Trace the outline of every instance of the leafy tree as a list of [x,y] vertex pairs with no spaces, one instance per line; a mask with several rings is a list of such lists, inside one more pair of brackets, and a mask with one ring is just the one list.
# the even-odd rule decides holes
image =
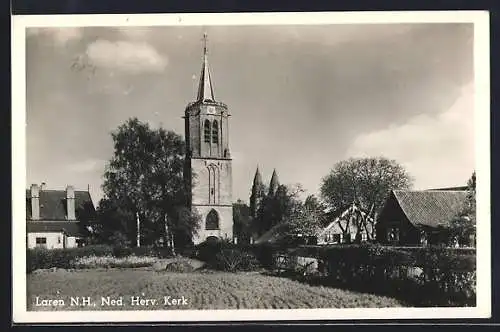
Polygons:
[[97,218],[96,212],[92,203],[90,202],[85,202],[75,207],[76,216],[79,221],[79,229],[82,235],[83,234],[85,239],[88,244],[92,244],[98,241],[97,237],[97,233],[95,229],[96,222]]
[[121,203],[117,200],[113,200],[105,197],[100,201],[96,211],[97,213],[97,223],[93,227],[97,234],[98,242],[121,246],[129,246],[136,235],[136,226],[133,212],[125,204]]
[[327,215],[325,212],[326,208],[325,204],[319,200],[316,196],[311,194],[311,195],[307,196],[304,202],[304,208],[314,214],[321,226],[323,226],[323,227],[327,225],[329,220],[328,221]]
[[301,203],[299,199],[299,195],[303,190],[298,186],[292,187],[288,187],[284,185],[279,185],[275,193],[276,194],[268,194],[264,197],[257,213],[256,228],[257,234],[262,235],[274,226],[290,220],[296,211],[301,207]]
[[267,195],[264,199],[258,214],[258,220],[261,227],[260,232],[260,236],[272,228],[274,236],[278,237],[289,235],[296,235],[301,234],[305,236],[314,236],[323,225],[324,219],[324,208],[321,202],[313,195],[308,196],[304,202],[299,198],[303,191],[300,185],[291,186],[279,185],[274,195]]
[[366,217],[356,219],[363,223],[370,223],[370,225],[362,225],[367,229],[371,230],[368,235],[369,240],[375,239],[375,229],[374,225],[377,212],[381,209],[390,190],[411,188],[413,180],[407,171],[399,164],[395,161],[381,157],[379,158],[351,158],[347,160],[341,161],[334,165],[329,174],[323,178],[320,190],[322,198],[329,207],[334,211],[340,211],[348,207],[354,202],[361,209],[367,213]]
[[190,238],[196,233],[199,226],[199,216],[188,209],[188,194],[183,177],[185,144],[182,137],[172,131],[167,131],[163,128],[151,129],[147,123],[142,123],[136,118],[131,118],[117,128],[112,134],[114,145],[114,155],[105,169],[103,189],[105,194],[99,209],[104,233],[119,231],[131,242],[134,243],[137,230],[136,218],[139,217],[141,244],[155,244],[160,242],[172,244],[175,238]]
[[252,235],[251,228],[251,224],[250,207],[246,203],[239,199],[236,203],[233,203],[233,231],[235,235],[238,240],[238,243],[242,243],[249,242],[249,240]]
[[315,236],[322,227],[322,214],[319,210],[314,210],[309,207],[302,205],[301,207],[293,211],[291,217],[288,221],[284,221],[287,226],[286,231],[292,234],[301,234],[305,236]]
[[462,240],[464,242],[475,242],[468,240],[476,236],[476,175],[475,170],[467,183],[467,193],[466,200],[462,209],[458,215],[452,220],[450,227],[450,232],[452,237]]

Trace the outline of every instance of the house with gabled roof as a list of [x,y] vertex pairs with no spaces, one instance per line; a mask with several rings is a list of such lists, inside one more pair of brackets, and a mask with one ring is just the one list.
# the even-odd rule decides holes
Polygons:
[[40,186],[36,184],[32,184],[30,188],[26,190],[26,239],[28,248],[37,248],[37,247],[50,249],[61,248],[69,248],[83,246],[88,235],[89,231],[86,227],[95,217],[95,209],[89,191],[85,191],[75,190],[73,186],[69,186],[64,190],[49,190],[45,189],[45,185]]
[[[376,226],[376,236],[377,242],[388,245],[417,246],[436,244],[451,244],[449,230],[452,220],[463,210],[467,195],[467,190],[454,190],[454,188],[415,191],[411,190],[392,190],[379,214]],[[459,239],[460,245],[471,246],[475,239]]]
[[323,245],[366,242],[370,240],[370,233],[372,235],[373,219],[354,203],[347,207],[338,211],[324,210],[325,216],[330,220],[326,226],[319,229],[314,235],[294,234],[287,232],[287,225],[283,223],[274,226],[255,241],[256,244],[267,243],[283,243],[289,241],[294,238],[303,244],[314,242],[314,244]]
[[368,242],[372,233],[374,223],[372,218],[356,204],[353,203],[349,206],[339,211],[331,212],[327,213],[331,220],[328,225],[320,230],[317,236],[317,240],[318,244],[335,244],[361,242]]

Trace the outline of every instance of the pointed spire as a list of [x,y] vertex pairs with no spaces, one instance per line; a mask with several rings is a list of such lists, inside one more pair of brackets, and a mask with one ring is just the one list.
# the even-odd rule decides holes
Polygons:
[[264,186],[262,180],[262,179],[258,166],[257,167],[256,172],[254,178],[251,192],[250,201],[250,213],[253,218],[257,218],[257,212],[259,209],[261,202],[265,195],[264,190]]
[[198,101],[203,101],[208,100],[215,101],[208,62],[207,34],[205,31],[203,38],[204,43],[203,54],[203,60],[198,89],[198,93],[197,98]]
[[258,166],[257,167],[254,178],[253,183],[253,188],[255,188],[263,184],[262,180],[262,176],[261,175]]
[[279,185],[278,175],[277,174],[276,169],[274,169],[272,175],[270,183],[269,192],[269,194],[275,194]]

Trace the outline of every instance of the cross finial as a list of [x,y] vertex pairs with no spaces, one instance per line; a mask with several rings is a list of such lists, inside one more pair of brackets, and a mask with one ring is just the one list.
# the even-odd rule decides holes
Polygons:
[[208,35],[206,31],[205,31],[203,35],[204,50],[204,54],[208,53],[207,52],[207,47]]
[[197,99],[202,101],[209,100],[214,101],[214,95],[211,81],[209,68],[208,64],[207,45],[207,35],[206,31],[203,35],[203,40],[204,44],[203,55],[202,69],[200,77],[200,81],[198,89],[198,94]]

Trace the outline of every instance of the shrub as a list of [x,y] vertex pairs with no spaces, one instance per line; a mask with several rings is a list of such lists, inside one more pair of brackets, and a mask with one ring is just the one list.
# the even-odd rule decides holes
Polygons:
[[254,245],[250,246],[250,250],[252,251],[262,267],[269,269],[273,269],[275,262],[276,254],[282,250],[280,247],[269,244],[263,244],[261,245]]
[[165,271],[172,272],[183,273],[187,272],[191,272],[195,269],[194,268],[190,263],[185,260],[176,260],[166,265],[165,270]]
[[123,257],[119,258],[111,256],[87,256],[85,257],[80,257],[71,262],[71,266],[74,268],[129,268],[145,267],[150,266],[157,260],[153,257],[145,256],[139,257],[135,256],[131,256]]
[[101,256],[112,255],[113,251],[112,247],[104,245],[94,245],[78,248],[52,249],[34,248],[36,249],[27,249],[26,261],[27,265],[27,273],[31,273],[33,271],[38,269],[57,268],[70,268],[73,260],[79,257],[92,256]]
[[215,256],[219,253],[225,248],[230,248],[234,246],[222,241],[208,240],[210,241],[205,241],[199,244],[195,248],[195,257],[200,260],[207,262],[213,260]]
[[[177,249],[178,254],[184,257],[195,258],[196,258],[197,252],[196,248],[191,246],[189,247],[185,247],[178,250]],[[171,252],[170,252],[171,254],[173,253]]]
[[140,247],[133,247],[127,248],[121,247],[119,255],[123,255],[126,256],[132,254],[136,256],[146,256],[155,257],[168,258],[173,256],[171,247],[148,246],[142,246]]
[[156,257],[163,258],[168,258],[173,257],[173,253],[172,248],[168,247],[157,247],[159,248],[155,248],[154,252],[156,256]]
[[237,271],[251,271],[260,267],[259,261],[256,256],[249,247],[239,245],[226,241],[205,241],[195,247],[195,258],[196,258],[207,263],[208,267],[218,270],[234,272]]
[[231,272],[242,271],[252,271],[260,267],[259,263],[256,257],[251,252],[243,250],[236,248],[226,248],[217,253],[214,259],[209,262],[210,267],[218,270]]
[[131,255],[133,251],[131,248],[122,246],[117,246],[113,248],[113,256],[116,257],[125,257]]

